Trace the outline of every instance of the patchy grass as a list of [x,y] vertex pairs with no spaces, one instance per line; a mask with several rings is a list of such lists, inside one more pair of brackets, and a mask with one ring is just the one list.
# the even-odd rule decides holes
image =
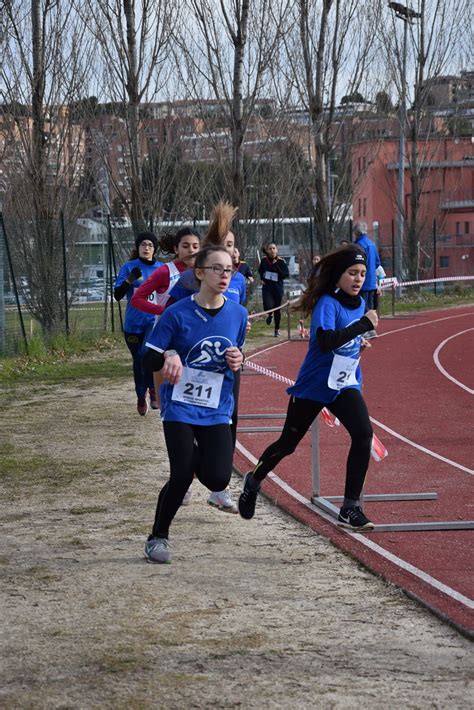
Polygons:
[[[28,488],[38,486],[46,493],[56,493],[61,490],[81,483],[81,495],[95,497],[100,487],[109,485],[110,478],[117,474],[117,462],[112,460],[87,461],[56,458],[44,453],[38,453],[19,445],[4,441],[0,446],[0,458],[2,462],[0,473],[0,481],[3,485],[5,498],[10,497],[10,499],[23,496]],[[70,510],[70,514],[77,515],[106,512],[107,507],[94,505],[74,508]],[[125,460],[121,458],[120,465],[125,470],[132,469],[132,465],[137,465],[136,459]],[[88,490],[88,478],[90,482],[90,490]]]
[[55,384],[75,380],[88,380],[102,378],[113,380],[120,379],[130,375],[131,365],[131,359],[122,338],[108,336],[91,341],[70,341],[64,338],[58,339],[48,349],[40,341],[36,347],[30,348],[30,354],[11,358],[4,358],[0,360],[0,384],[10,386],[16,383],[40,382],[44,384]]

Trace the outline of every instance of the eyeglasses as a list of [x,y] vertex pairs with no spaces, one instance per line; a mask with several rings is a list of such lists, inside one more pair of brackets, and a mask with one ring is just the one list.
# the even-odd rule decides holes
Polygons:
[[140,246],[147,248],[151,248],[154,249],[154,245],[152,242],[142,241],[141,243],[140,241]]
[[233,268],[227,267],[229,268],[225,268],[221,265],[219,264],[215,264],[211,266],[204,266],[199,268],[206,269],[211,269],[214,273],[215,274],[221,276],[224,274],[231,276],[235,271]]

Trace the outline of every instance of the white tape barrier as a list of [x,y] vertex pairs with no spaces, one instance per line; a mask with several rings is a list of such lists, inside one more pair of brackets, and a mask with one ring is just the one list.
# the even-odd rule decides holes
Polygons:
[[463,276],[443,277],[431,279],[402,282],[398,282],[398,279],[395,277],[382,279],[379,285],[382,289],[389,288],[394,288],[417,285],[447,282],[466,281],[474,281],[474,275],[469,276]]

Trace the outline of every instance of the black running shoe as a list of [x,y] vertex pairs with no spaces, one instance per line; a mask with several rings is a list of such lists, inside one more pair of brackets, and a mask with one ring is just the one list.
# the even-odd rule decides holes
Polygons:
[[245,475],[244,480],[243,488],[238,500],[238,507],[240,515],[245,519],[249,519],[253,518],[255,511],[257,496],[260,489],[260,484],[253,479],[250,481],[251,471]]
[[364,514],[360,506],[354,506],[347,508],[341,508],[338,518],[339,522],[353,530],[362,531],[370,531],[374,529],[374,525]]

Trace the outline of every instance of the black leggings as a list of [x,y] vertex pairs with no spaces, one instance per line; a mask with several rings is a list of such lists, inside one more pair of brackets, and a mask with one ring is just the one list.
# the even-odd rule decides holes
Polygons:
[[[264,284],[262,287],[262,292],[263,310],[266,311],[277,307],[281,305],[283,295],[283,291],[270,285]],[[275,330],[279,330],[281,319],[281,309],[278,309],[271,314],[274,318]]]
[[231,479],[233,451],[231,427],[227,424],[208,426],[201,426],[177,422],[164,422],[163,427],[170,465],[170,478],[159,494],[152,533],[153,537],[168,537],[169,527],[195,474],[202,484],[212,491],[223,491]]
[[340,420],[351,436],[351,443],[346,466],[345,498],[356,501],[360,498],[370,458],[371,444],[373,432],[365,402],[360,391],[356,389],[349,388],[342,391],[332,403],[326,405],[313,400],[290,397],[286,419],[282,433],[279,439],[268,447],[262,455],[254,470],[254,476],[256,480],[262,481],[271,470],[285,457],[293,453],[301,440],[306,433],[316,417],[325,406]]
[[133,360],[133,373],[136,393],[139,398],[145,397],[148,388],[154,388],[153,377],[151,374],[145,372],[143,368],[142,359],[143,354],[142,349],[143,343],[146,333],[134,333],[124,332],[124,338]]

